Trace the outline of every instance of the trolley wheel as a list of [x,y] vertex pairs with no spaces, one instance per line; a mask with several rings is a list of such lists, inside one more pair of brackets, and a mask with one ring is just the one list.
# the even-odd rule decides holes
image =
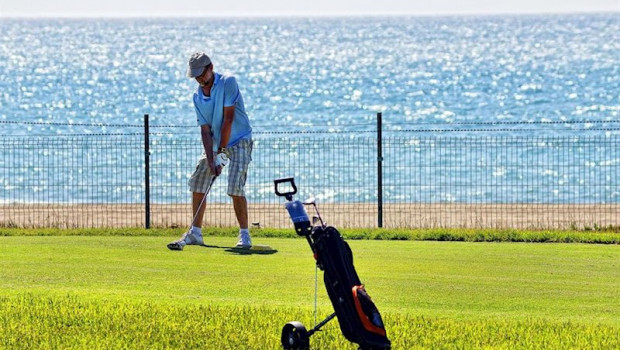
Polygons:
[[282,331],[281,340],[283,348],[286,349],[302,350],[309,349],[309,336],[307,331],[304,325],[300,322],[296,321],[293,321],[288,323],[283,327]]

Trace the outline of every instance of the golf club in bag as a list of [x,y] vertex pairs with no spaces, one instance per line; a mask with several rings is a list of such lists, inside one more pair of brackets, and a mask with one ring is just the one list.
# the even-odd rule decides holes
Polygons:
[[[297,234],[306,238],[313,252],[318,268],[324,271],[324,283],[335,312],[319,323],[312,330],[307,330],[303,324],[297,321],[287,323],[282,330],[281,341],[284,349],[308,349],[310,337],[336,316],[343,334],[349,341],[358,344],[360,350],[391,349],[391,343],[387,337],[385,328],[380,313],[361,283],[354,266],[352,252],[348,244],[342,237],[336,228],[326,225],[322,219],[314,201],[305,204],[313,205],[317,215],[311,222],[301,201],[292,198],[298,192],[293,178],[274,179],[275,194],[286,198],[285,206],[293,223]],[[282,192],[283,187],[288,190]]]

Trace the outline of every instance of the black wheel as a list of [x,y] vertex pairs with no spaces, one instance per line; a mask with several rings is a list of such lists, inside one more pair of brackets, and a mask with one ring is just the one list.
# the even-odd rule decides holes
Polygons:
[[285,349],[304,350],[309,349],[309,336],[307,331],[303,324],[297,321],[287,323],[282,330],[281,340],[283,348]]

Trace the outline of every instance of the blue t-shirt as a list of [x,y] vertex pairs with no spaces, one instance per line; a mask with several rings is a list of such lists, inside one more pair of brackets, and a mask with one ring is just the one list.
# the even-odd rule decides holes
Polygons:
[[244,139],[251,139],[251,135],[252,129],[247,115],[245,109],[242,96],[235,78],[232,76],[221,75],[215,72],[214,77],[214,83],[211,89],[211,97],[205,96],[200,85],[197,89],[193,96],[193,101],[199,125],[208,125],[211,129],[214,142],[213,147],[215,152],[219,146],[221,135],[221,128],[224,116],[223,111],[224,107],[235,106],[235,111],[230,138],[227,147],[233,146]]

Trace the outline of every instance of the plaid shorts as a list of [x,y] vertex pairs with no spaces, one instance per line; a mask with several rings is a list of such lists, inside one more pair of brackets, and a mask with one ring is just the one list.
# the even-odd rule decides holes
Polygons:
[[[245,186],[247,175],[248,167],[251,160],[251,155],[253,147],[253,140],[242,140],[234,146],[228,148],[230,158],[230,162],[224,169],[228,168],[228,182],[227,195],[245,197]],[[211,171],[205,153],[200,158],[194,172],[188,182],[191,192],[206,193],[210,188]]]

